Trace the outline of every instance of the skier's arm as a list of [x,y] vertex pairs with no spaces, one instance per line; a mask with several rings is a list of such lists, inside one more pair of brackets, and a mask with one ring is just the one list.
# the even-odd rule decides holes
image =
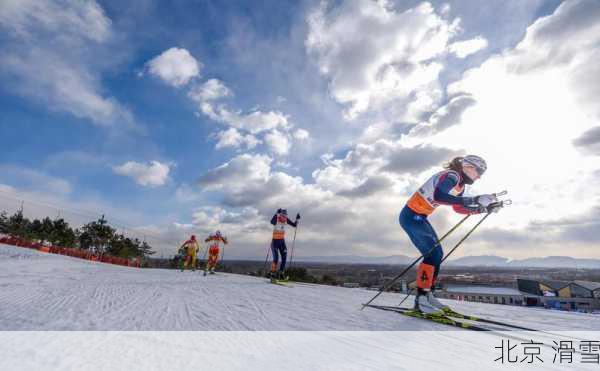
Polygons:
[[473,197],[454,196],[449,193],[459,182],[459,178],[454,173],[448,173],[444,179],[439,183],[434,192],[434,200],[441,204],[453,205],[452,206],[455,212],[462,214],[475,214],[479,213],[479,208],[471,206],[475,203]]
[[274,216],[272,218],[270,223],[273,225],[276,225],[277,215],[278,214],[274,214]]
[[291,226],[295,227],[297,226],[297,222],[291,221],[288,217],[287,220],[287,224],[291,225]]
[[221,241],[222,240],[224,244],[228,244],[227,238],[223,237],[221,237]]

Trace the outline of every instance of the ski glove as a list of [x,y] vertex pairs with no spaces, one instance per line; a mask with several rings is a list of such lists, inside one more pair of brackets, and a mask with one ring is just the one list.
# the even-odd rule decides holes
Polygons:
[[502,202],[493,202],[486,206],[479,205],[477,206],[468,207],[468,209],[472,210],[472,212],[476,214],[491,213],[497,213],[503,206]]
[[297,220],[301,219],[299,212],[298,214],[297,212],[296,219]]
[[486,208],[497,201],[497,199],[495,195],[491,194],[486,194],[482,195],[476,196],[474,200],[477,205]]
[[488,213],[493,213],[491,212],[497,213],[503,206],[502,202],[494,202],[487,206],[487,208],[486,208]]

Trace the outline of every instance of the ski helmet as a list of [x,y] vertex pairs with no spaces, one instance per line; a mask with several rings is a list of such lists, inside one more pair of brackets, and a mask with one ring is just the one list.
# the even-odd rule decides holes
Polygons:
[[287,210],[285,209],[281,209],[281,214],[286,215],[287,215]]
[[195,235],[191,235],[190,239],[191,241],[195,241],[196,240],[196,236]]
[[481,176],[487,169],[487,165],[484,159],[478,156],[474,155],[468,155],[463,158],[463,164],[467,164],[472,166],[476,169],[477,173]]
[[217,235],[215,236],[221,236],[221,233],[218,229],[215,234]]

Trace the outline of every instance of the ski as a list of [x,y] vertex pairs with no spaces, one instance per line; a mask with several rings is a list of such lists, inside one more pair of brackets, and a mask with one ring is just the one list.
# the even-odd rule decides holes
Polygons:
[[[454,319],[466,320],[469,321],[483,323],[491,325],[501,326],[515,330],[528,331],[540,331],[535,329],[507,323],[503,321],[499,321],[468,315],[463,314],[455,311],[449,308],[443,309],[443,314],[447,317]],[[404,311],[409,311],[413,309],[409,308],[390,306],[377,306],[380,307],[384,307],[389,310]]]
[[443,311],[445,315],[449,317],[468,320],[472,321],[507,327],[507,328],[511,328],[516,330],[529,331],[538,331],[538,330],[531,328],[526,327],[507,323],[503,321],[499,321],[483,318],[478,317],[470,315],[467,315],[457,312],[450,308],[444,308]]
[[[462,314],[449,308],[444,310],[444,315],[452,320],[463,320],[462,323],[469,324],[475,322],[475,326],[478,322],[483,325],[499,326],[503,329],[491,328],[487,328],[486,331],[496,331],[500,330],[505,331],[513,331],[517,330],[522,331],[528,331],[546,334],[546,335],[557,336],[570,339],[578,339],[576,338],[543,330],[540,330],[499,321]],[[372,307],[383,310],[396,311],[397,313],[415,311],[410,308],[391,306],[378,306],[368,305]]]
[[441,324],[474,331],[493,331],[493,330],[480,326],[457,320],[449,317],[443,314],[428,314],[410,309],[406,308],[402,308],[390,306],[384,306],[374,305],[368,304],[367,307],[369,307],[382,310],[391,311],[407,316]]
[[269,283],[278,285],[288,287],[294,287],[288,284],[289,281],[287,280],[282,280],[272,279],[269,281],[268,281]]

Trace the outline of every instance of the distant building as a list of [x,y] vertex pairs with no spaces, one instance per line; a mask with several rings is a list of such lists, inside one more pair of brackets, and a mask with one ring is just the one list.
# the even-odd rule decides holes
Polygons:
[[351,283],[343,283],[342,286],[348,288],[356,288],[360,287],[359,283],[355,283],[349,282]]
[[550,308],[567,310],[591,311],[600,309],[600,283],[585,281],[545,281],[525,279],[518,279],[517,282],[518,289],[525,292],[537,296],[538,302],[530,305],[538,305]]
[[495,304],[516,305],[520,306],[525,304],[527,294],[513,288],[503,287],[456,285],[445,285],[442,291],[436,291],[436,296],[441,298],[466,301],[490,303]]

